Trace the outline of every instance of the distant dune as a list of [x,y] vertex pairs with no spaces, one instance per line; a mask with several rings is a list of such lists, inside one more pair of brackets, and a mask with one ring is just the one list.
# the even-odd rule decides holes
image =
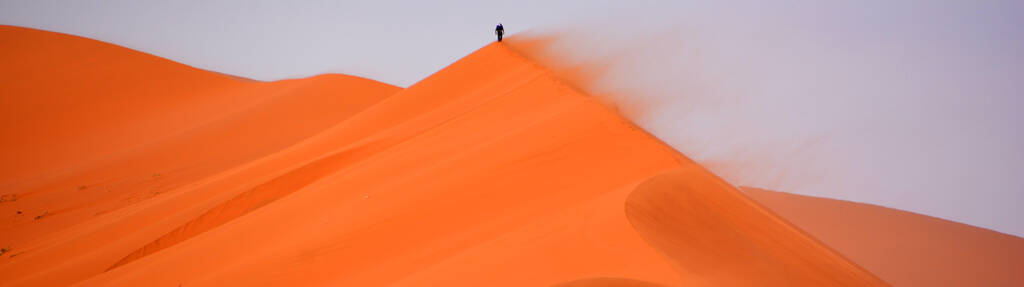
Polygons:
[[[311,136],[400,90],[396,87],[369,80],[343,75],[326,75],[313,78],[266,83],[244,80],[192,68],[132,50],[79,37],[0,25],[0,63],[0,147],[0,193],[17,200],[0,203],[0,245],[11,249],[0,262],[1,286],[27,280],[21,285],[63,285],[102,271],[128,252],[120,250],[138,248],[148,239],[131,237],[132,232],[145,233],[145,227],[155,228],[167,214],[203,208],[203,201],[183,202],[174,211],[151,209],[153,217],[121,217],[109,213],[149,207],[153,202],[166,200],[166,194],[278,151]],[[70,274],[57,278],[48,274]],[[57,262],[76,262],[58,266]]]
[[1024,242],[1021,238],[985,229],[913,213],[878,206],[823,198],[809,197],[744,187],[747,194],[796,225],[888,282],[896,286],[1024,286]]
[[[831,206],[800,197],[774,197],[751,191],[760,204],[536,62],[497,42],[484,47],[406,89],[352,76],[332,75],[273,82],[256,82],[189,67],[136,51],[73,36],[0,25],[0,98],[2,150],[0,220],[0,286],[268,286],[291,285],[358,286],[752,286],[837,285],[862,286],[924,282],[906,269],[878,267],[878,258],[828,234],[839,229],[817,228],[803,220],[809,213],[788,212],[786,206]],[[1019,248],[1021,238],[981,235],[979,241]],[[957,225],[939,224],[903,239],[908,244]],[[905,265],[932,256],[909,252]],[[821,211],[825,218],[858,222]],[[1017,264],[1022,256],[1010,255],[1008,264]]]

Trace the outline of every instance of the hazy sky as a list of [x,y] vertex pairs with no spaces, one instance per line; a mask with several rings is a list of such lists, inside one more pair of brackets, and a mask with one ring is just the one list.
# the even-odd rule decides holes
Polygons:
[[878,204],[927,214],[1024,236],[1021,206],[1024,202],[1024,116],[1024,56],[1024,1],[715,1],[711,3],[678,1],[338,1],[0,1],[0,23],[64,32],[111,42],[205,69],[263,80],[303,77],[328,72],[362,76],[406,87],[493,40],[492,27],[501,20],[510,34],[562,32],[564,36],[553,51],[572,61],[611,63],[611,70],[588,90],[606,94],[624,106],[633,119],[686,154],[711,167],[733,183]]

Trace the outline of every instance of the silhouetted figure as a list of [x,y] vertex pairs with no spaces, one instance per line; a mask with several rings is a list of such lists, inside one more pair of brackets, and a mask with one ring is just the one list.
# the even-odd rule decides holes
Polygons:
[[500,23],[496,26],[495,31],[496,36],[497,34],[497,41],[500,42],[501,42],[503,37],[504,31],[503,27],[501,23]]

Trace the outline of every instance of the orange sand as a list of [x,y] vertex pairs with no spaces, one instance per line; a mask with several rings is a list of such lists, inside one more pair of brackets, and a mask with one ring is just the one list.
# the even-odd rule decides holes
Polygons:
[[77,37],[14,27],[0,27],[3,113],[0,221],[0,244],[11,249],[0,257],[0,286],[212,286],[233,285],[428,286],[636,286],[745,285],[886,285],[879,279],[823,245],[597,101],[560,80],[553,73],[501,44],[488,45],[405,90],[350,76],[332,75],[267,83],[245,80],[194,69],[141,53]]
[[[265,83],[239,79],[196,69],[128,49],[73,36],[0,25],[0,64],[0,146],[0,193],[16,200],[0,203],[0,247],[12,249],[0,259],[3,286],[46,269],[62,268],[83,275],[46,279],[53,283],[69,283],[87,274],[85,270],[102,270],[105,266],[89,266],[93,261],[58,266],[54,264],[92,252],[125,234],[111,233],[87,237],[81,231],[113,227],[97,221],[125,207],[145,204],[175,190],[285,148],[311,136],[398,91],[397,87],[345,75],[325,75],[312,78]],[[129,229],[151,224],[138,217],[140,224]]]
[[626,201],[626,214],[642,236],[665,253],[684,272],[710,286],[871,286],[886,285],[882,281],[830,250],[741,194],[721,192],[733,188],[701,168],[694,166],[676,172],[655,177],[645,181]]
[[1021,238],[992,231],[923,215],[871,205],[838,200],[802,196],[744,187],[745,192],[758,201],[888,282],[896,286],[1024,286],[1024,242]]

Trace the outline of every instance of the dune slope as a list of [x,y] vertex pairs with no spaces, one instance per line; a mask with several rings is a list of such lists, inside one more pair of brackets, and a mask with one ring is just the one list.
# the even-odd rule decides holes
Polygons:
[[[62,285],[102,271],[110,262],[98,263],[91,260],[125,254],[97,251],[102,246],[127,253],[138,247],[117,242],[143,226],[154,224],[153,218],[118,217],[116,211],[176,193],[182,187],[279,150],[307,138],[400,90],[394,86],[343,75],[327,75],[310,78],[266,83],[234,78],[193,68],[120,47],[79,37],[23,28],[0,26],[0,57],[4,57],[0,80],[2,165],[0,192],[5,199],[0,204],[0,246],[10,249],[0,260],[0,272],[7,283],[23,282],[29,285]],[[110,225],[135,219],[135,225]]]
[[1024,264],[1024,239],[989,230],[909,212],[871,205],[831,199],[811,197],[744,187],[744,192],[836,250],[893,285],[898,286],[1024,286],[1024,275],[1020,271]]
[[881,286],[885,283],[808,236],[741,194],[732,192],[732,187],[697,166],[648,179],[626,201],[626,214],[641,235],[668,256],[682,272],[698,279],[710,286]]

